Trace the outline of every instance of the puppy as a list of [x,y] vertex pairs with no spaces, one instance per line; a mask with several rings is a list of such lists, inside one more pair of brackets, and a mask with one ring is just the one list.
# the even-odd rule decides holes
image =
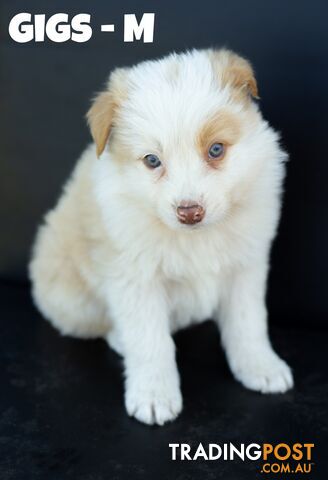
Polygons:
[[248,61],[227,50],[194,50],[180,54],[172,54],[159,60],[143,62],[131,68],[116,69],[111,75],[105,90],[96,97],[87,116],[94,142],[82,155],[55,208],[48,213],[37,235],[30,268],[34,299],[41,312],[62,334],[85,338],[103,337],[125,360],[125,403],[128,414],[147,424],[162,424],[175,418],[183,408],[172,334],[177,330],[212,317],[220,329],[223,346],[233,375],[247,388],[265,393],[283,393],[294,385],[291,370],[273,350],[268,336],[265,297],[270,248],[279,218],[286,155],[279,146],[278,136],[263,118],[254,99],[259,96],[252,68]]

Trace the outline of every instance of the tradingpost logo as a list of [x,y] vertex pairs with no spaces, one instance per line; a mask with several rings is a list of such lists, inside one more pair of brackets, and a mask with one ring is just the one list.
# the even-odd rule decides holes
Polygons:
[[255,461],[259,462],[259,470],[263,475],[270,474],[308,474],[312,472],[314,466],[313,455],[314,443],[296,443],[292,444],[286,443],[273,444],[269,443],[260,444],[254,443],[237,445],[230,443],[219,444],[213,443],[206,445],[199,443],[197,447],[193,447],[189,444],[185,443],[170,443],[169,447],[171,451],[171,460],[177,461],[194,461],[198,460],[215,461],[233,461],[237,459],[244,461]]

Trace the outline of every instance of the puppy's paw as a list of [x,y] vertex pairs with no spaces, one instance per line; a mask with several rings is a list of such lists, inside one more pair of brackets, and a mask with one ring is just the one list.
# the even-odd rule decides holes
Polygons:
[[182,410],[182,398],[177,374],[173,374],[169,376],[162,376],[158,372],[158,376],[150,378],[145,374],[145,379],[140,380],[140,375],[136,378],[128,379],[126,384],[125,403],[126,408],[129,415],[134,417],[141,422],[151,425],[154,424],[162,425],[167,422],[175,419]]
[[107,342],[109,345],[118,355],[123,356],[123,346],[120,338],[118,332],[114,329],[107,334],[106,338]]
[[260,352],[248,352],[229,360],[230,366],[235,378],[241,382],[246,388],[264,393],[283,393],[292,388],[294,383],[292,373],[290,367],[272,350],[267,350]]

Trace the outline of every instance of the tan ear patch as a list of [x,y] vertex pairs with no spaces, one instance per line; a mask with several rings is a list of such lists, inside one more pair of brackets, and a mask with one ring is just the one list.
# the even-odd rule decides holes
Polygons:
[[102,153],[108,140],[116,105],[112,95],[109,91],[98,94],[87,114],[87,118],[90,128],[92,136],[96,145],[98,158]]
[[87,113],[86,117],[91,131],[92,136],[95,142],[97,150],[97,156],[99,157],[103,152],[109,137],[115,114],[124,100],[127,96],[126,76],[127,74],[128,68],[117,68],[110,76],[107,90],[98,94],[95,98],[91,107]]
[[228,86],[232,87],[234,96],[236,100],[247,100],[249,97],[258,98],[258,91],[257,84],[252,66],[246,59],[234,53],[227,50],[212,50],[208,52],[214,70],[222,87]]
[[[229,147],[237,142],[241,134],[241,126],[238,118],[230,112],[223,110],[216,113],[206,121],[199,132],[196,140],[198,149],[202,157],[207,162],[213,167],[218,168],[225,156]],[[215,143],[222,143],[224,146],[225,152],[223,156],[217,159],[209,159],[208,153],[210,148]]]

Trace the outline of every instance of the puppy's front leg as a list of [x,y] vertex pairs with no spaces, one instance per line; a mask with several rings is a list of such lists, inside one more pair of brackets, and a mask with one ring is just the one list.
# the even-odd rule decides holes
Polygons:
[[265,393],[282,393],[293,387],[293,378],[289,366],[274,351],[270,343],[267,330],[267,313],[265,303],[265,292],[267,269],[264,261],[263,264],[256,267],[237,271],[231,274],[226,284],[221,303],[219,321],[223,346],[226,352],[228,363],[236,379],[240,381],[247,388]]
[[121,338],[125,367],[125,403],[128,414],[145,423],[162,425],[166,422],[174,419],[180,412],[182,408],[182,399],[179,378],[175,358],[175,346],[169,330],[169,320],[165,295],[160,286],[156,282],[136,286],[132,282],[121,290],[116,290],[115,295],[113,312],[115,319],[115,325]]

